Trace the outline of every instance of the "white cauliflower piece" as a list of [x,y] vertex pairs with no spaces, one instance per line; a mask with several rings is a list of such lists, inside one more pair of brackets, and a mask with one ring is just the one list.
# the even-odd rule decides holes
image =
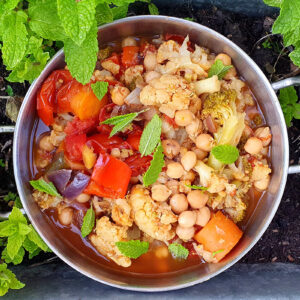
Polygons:
[[212,93],[219,92],[221,88],[221,84],[219,80],[217,75],[215,75],[211,77],[206,79],[200,80],[194,83],[195,90],[198,96],[204,93]]
[[56,207],[59,203],[63,201],[63,198],[55,196],[50,195],[46,193],[35,190],[32,195],[35,202],[39,205],[42,210],[47,209],[52,207]]
[[204,250],[204,248],[202,244],[199,244],[193,243],[193,246],[197,254],[203,258],[206,262],[211,263],[216,263],[218,262],[216,258],[214,257],[213,253],[208,251]]
[[170,40],[161,44],[157,52],[157,61],[159,64],[165,61],[166,60],[170,60],[178,57],[178,52],[180,47],[178,43],[172,40]]
[[113,201],[112,208],[112,218],[118,225],[127,226],[131,227],[133,223],[133,220],[130,215],[131,213],[131,208],[126,199],[115,199],[117,200]]
[[125,267],[129,267],[131,264],[131,259],[125,256],[120,252],[115,243],[121,241],[125,241],[128,239],[127,232],[128,228],[114,224],[110,221],[108,217],[105,216],[97,220],[95,232],[89,236],[90,241],[96,248],[98,252],[111,259],[120,266]]
[[118,74],[120,70],[120,65],[119,65],[115,63],[111,60],[105,60],[101,62],[101,66],[106,70],[107,70],[113,74],[114,75]]
[[171,224],[177,222],[177,216],[173,214],[170,207],[166,203],[162,205],[155,203],[148,193],[150,192],[141,186],[137,185],[132,189],[130,196],[130,203],[132,208],[134,221],[141,231],[153,238],[162,241],[167,241],[171,239],[175,236],[175,230],[173,229]]
[[195,166],[194,168],[197,173],[199,174],[200,180],[200,184],[203,186],[208,188],[207,191],[211,193],[218,193],[224,190],[225,188],[226,183],[228,183],[228,180],[215,172],[215,170],[207,165],[203,162],[199,160]]
[[127,68],[125,71],[124,76],[124,78],[127,86],[133,83],[136,85],[139,84],[139,85],[143,83],[144,81],[142,75],[144,69],[143,65],[138,65]]
[[203,48],[197,45],[195,45],[195,50],[192,54],[191,52],[191,59],[193,63],[198,64],[206,71],[210,69],[213,63],[213,61],[208,60],[208,55],[207,51]]
[[271,170],[268,165],[265,165],[258,161],[255,161],[251,176],[251,180],[254,181],[258,181],[266,178],[271,172]]
[[241,80],[235,77],[232,77],[230,81],[228,81],[222,80],[221,83],[222,88],[229,90],[235,90],[237,94],[237,98],[240,100],[243,100],[243,94],[242,90],[245,86],[245,83]]

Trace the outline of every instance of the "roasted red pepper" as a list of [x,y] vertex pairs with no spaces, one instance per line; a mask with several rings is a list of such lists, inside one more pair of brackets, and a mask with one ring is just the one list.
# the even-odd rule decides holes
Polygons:
[[141,157],[140,153],[137,153],[133,155],[126,158],[124,162],[129,166],[132,171],[132,176],[135,177],[144,173],[149,168],[151,160],[152,160],[152,156],[147,156]]
[[[94,167],[91,179],[95,182],[90,185],[94,185],[94,191],[97,192],[97,195],[103,197],[107,197],[115,199],[118,198],[124,198],[127,192],[128,185],[131,177],[132,172],[128,165],[120,160],[110,155],[101,152]],[[86,189],[85,193],[86,192],[93,194],[93,190],[91,186]]]
[[53,114],[56,110],[56,99],[57,91],[62,88],[66,84],[72,80],[72,76],[68,70],[57,70],[52,72],[50,76],[46,79],[37,95],[37,109],[39,117],[44,123],[48,126],[52,124],[54,119]]
[[95,130],[98,123],[98,118],[92,118],[85,120],[81,120],[77,117],[75,117],[72,121],[68,122],[67,126],[65,127],[64,132],[68,135],[80,134],[87,133],[91,132],[94,128]]
[[127,47],[123,47],[122,58],[122,65],[126,68],[137,65],[139,62],[139,55],[138,57],[139,51],[139,47],[135,46],[125,46]]

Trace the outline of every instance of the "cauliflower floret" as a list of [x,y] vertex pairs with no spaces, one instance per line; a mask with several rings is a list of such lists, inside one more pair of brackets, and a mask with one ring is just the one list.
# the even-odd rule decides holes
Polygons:
[[195,45],[195,51],[191,54],[191,58],[192,62],[198,64],[206,71],[210,69],[214,61],[209,61],[208,59],[208,55],[207,51],[203,48],[197,45]]
[[53,146],[58,147],[62,142],[65,138],[66,137],[66,133],[60,131],[52,130],[51,129],[51,133],[49,139],[50,142]]
[[131,259],[125,256],[120,252],[115,243],[121,241],[125,241],[128,239],[127,232],[128,228],[114,224],[110,221],[108,217],[105,216],[97,220],[95,232],[88,237],[92,243],[96,248],[98,252],[106,256],[114,261],[114,262],[123,267],[129,267],[131,264]]
[[170,60],[173,58],[177,58],[178,56],[179,47],[178,43],[172,40],[170,40],[161,44],[157,52],[157,62],[160,63],[164,62],[166,60]]
[[198,244],[194,243],[192,244],[194,248],[194,249],[198,255],[202,257],[206,262],[211,263],[216,263],[218,262],[216,258],[214,257],[213,253],[208,251],[204,250],[204,248],[202,244]]
[[230,216],[235,223],[239,222],[244,218],[247,206],[242,200],[242,199],[236,196],[234,197],[227,195],[225,199],[224,205],[224,209]]
[[46,193],[35,190],[32,195],[35,202],[39,205],[42,210],[47,209],[51,207],[56,207],[63,199],[63,198],[55,196],[50,195]]
[[131,208],[127,201],[124,199],[117,199],[113,202],[112,209],[112,219],[117,223],[115,224],[126,226],[132,226],[133,222],[133,220],[130,216],[131,210]]
[[111,72],[108,71],[103,69],[104,70],[96,70],[94,71],[94,75],[97,81],[101,81],[108,80],[114,81],[116,79],[112,76]]
[[163,75],[159,78],[156,78],[150,81],[149,85],[143,88],[140,94],[140,100],[142,104],[147,105],[153,105],[159,107],[159,110],[167,115],[173,119],[176,110],[188,109],[191,99],[196,98],[198,99],[194,92],[190,88],[188,82],[181,77],[176,75]]
[[149,191],[140,186],[136,185],[132,190],[130,196],[130,202],[133,212],[134,221],[141,231],[142,231],[153,238],[162,241],[167,241],[171,239],[175,236],[175,230],[173,229],[171,224],[177,222],[177,217],[173,213],[170,208],[167,204],[160,205],[160,204],[154,202],[152,198],[149,195]]
[[143,65],[135,65],[137,66],[133,66],[126,69],[124,76],[125,76],[124,78],[127,86],[134,84],[135,86],[143,84],[144,81],[142,75],[144,69]]
[[252,171],[251,180],[254,181],[258,181],[263,179],[267,177],[271,173],[271,169],[267,166],[269,165],[265,165],[258,161],[255,161],[254,166]]
[[225,178],[216,173],[215,170],[199,160],[195,166],[194,168],[197,173],[199,174],[200,180],[200,184],[205,187],[208,187],[207,191],[211,193],[217,193],[223,191],[225,188],[226,183],[229,181]]
[[237,77],[232,77],[230,81],[228,81],[222,80],[221,83],[222,88],[226,89],[227,90],[235,90],[237,95],[237,97],[239,100],[243,100],[243,94],[242,90],[245,86],[245,84],[242,80],[235,78]]
[[101,65],[104,69],[109,71],[110,72],[114,75],[118,74],[120,70],[120,65],[117,64],[112,61],[113,60],[107,59],[109,60],[105,60],[101,62]]

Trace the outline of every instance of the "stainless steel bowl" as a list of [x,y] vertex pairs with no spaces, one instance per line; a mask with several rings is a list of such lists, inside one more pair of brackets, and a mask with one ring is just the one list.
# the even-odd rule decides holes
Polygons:
[[[81,253],[80,249],[76,249],[72,244],[66,242],[62,236],[58,235],[54,227],[43,216],[31,195],[31,189],[29,185],[29,176],[28,162],[32,154],[30,146],[30,138],[34,120],[36,116],[36,95],[42,83],[53,70],[63,67],[64,63],[64,51],[59,51],[48,64],[38,78],[31,86],[27,93],[22,105],[15,128],[13,156],[15,178],[19,194],[25,210],[34,227],[49,246],[62,260],[78,271],[95,280],[119,288],[140,291],[167,291],[187,287],[207,280],[224,271],[244,256],[254,245],[259,239],[267,228],[277,209],[283,193],[288,173],[288,167],[289,147],[286,126],[278,100],[272,87],[262,72],[249,56],[236,45],[220,34],[206,27],[193,22],[175,18],[162,16],[137,16],[123,19],[99,28],[99,44],[104,43],[131,35],[147,35],[163,33],[175,33],[183,35],[189,35],[192,41],[208,48],[217,53],[224,52],[231,56],[239,73],[247,82],[257,98],[273,134],[272,149],[272,165],[273,173],[268,191],[261,200],[249,221],[243,237],[237,247],[223,260],[217,264],[207,264],[196,266],[177,272],[158,275],[145,275],[129,273],[125,271],[117,271],[98,264]],[[276,83],[276,89],[292,84],[290,82]],[[290,168],[290,172],[299,172],[299,166]],[[299,82],[297,78],[292,80]]]

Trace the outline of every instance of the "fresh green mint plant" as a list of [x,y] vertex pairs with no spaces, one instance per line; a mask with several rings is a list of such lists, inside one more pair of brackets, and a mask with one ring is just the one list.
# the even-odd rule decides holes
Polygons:
[[[73,77],[83,84],[85,84],[89,82],[96,64],[98,48],[97,33],[97,27],[102,24],[111,22],[120,18],[126,17],[129,4],[137,1],[135,0],[83,0],[79,1],[71,0],[1,0],[0,5],[0,37],[3,62],[7,69],[10,73],[6,80],[13,82],[22,82],[27,81],[32,82],[41,72],[50,58],[55,52],[51,46],[52,45],[64,47],[66,63]],[[139,0],[148,3],[150,14],[158,14],[158,8],[149,0]]]

